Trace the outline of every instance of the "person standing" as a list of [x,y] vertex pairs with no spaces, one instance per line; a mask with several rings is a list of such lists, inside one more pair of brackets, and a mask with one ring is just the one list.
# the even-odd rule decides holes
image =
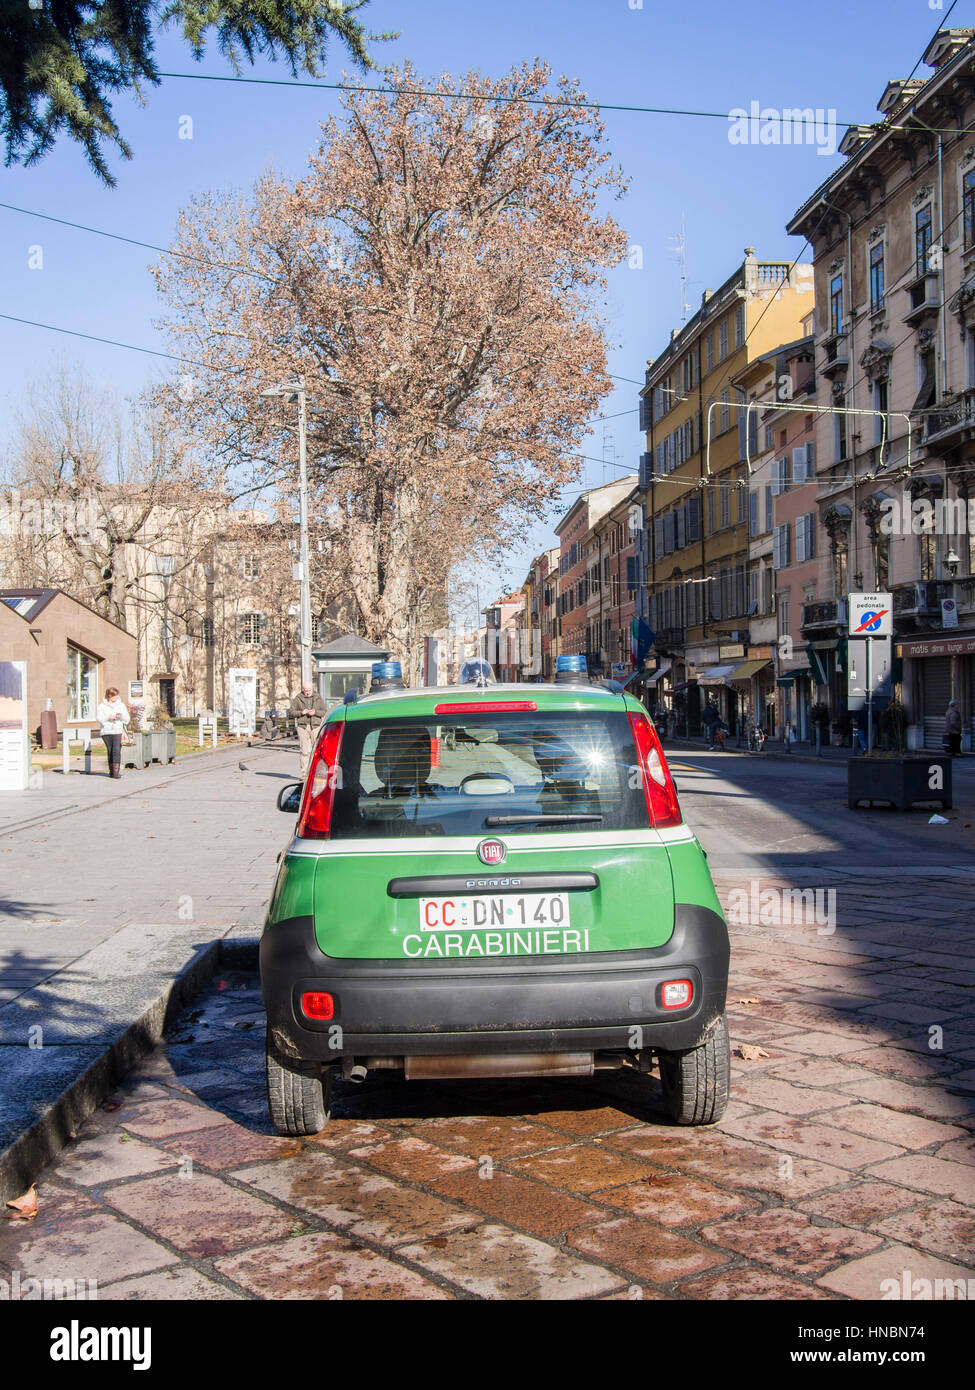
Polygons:
[[302,687],[301,694],[292,700],[291,711],[298,733],[300,764],[300,775],[303,781],[307,774],[315,734],[326,714],[326,709],[323,699],[310,683],[306,682]]
[[714,751],[717,727],[720,721],[720,715],[716,706],[708,701],[702,713],[702,722],[704,723],[708,742],[709,751]]
[[100,725],[100,732],[106,747],[109,766],[109,775],[113,778],[120,778],[122,737],[125,725],[130,722],[130,713],[120,698],[118,688],[110,687],[106,690],[105,699],[97,706],[97,715]]
[[959,703],[956,699],[952,699],[948,705],[945,718],[944,741],[946,750],[952,758],[961,756],[962,721]]

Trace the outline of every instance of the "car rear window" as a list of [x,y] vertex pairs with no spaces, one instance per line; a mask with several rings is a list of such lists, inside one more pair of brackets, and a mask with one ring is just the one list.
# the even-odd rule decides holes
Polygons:
[[473,713],[461,716],[348,721],[343,732],[331,838],[446,836],[546,832],[580,833],[648,827],[648,814],[631,730],[625,713],[557,712]]

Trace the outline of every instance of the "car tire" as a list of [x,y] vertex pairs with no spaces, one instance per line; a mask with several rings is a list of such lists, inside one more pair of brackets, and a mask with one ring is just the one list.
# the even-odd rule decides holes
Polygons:
[[279,1134],[291,1136],[316,1135],[326,1126],[331,1114],[332,1069],[318,1063],[298,1061],[282,1057],[275,1049],[268,1030],[266,1046],[266,1074],[268,1107],[272,1123]]
[[666,1104],[673,1121],[681,1125],[711,1125],[722,1119],[729,1098],[730,1080],[730,1048],[726,1018],[722,1014],[704,1042],[695,1048],[680,1052],[662,1052],[658,1053],[660,1076]]

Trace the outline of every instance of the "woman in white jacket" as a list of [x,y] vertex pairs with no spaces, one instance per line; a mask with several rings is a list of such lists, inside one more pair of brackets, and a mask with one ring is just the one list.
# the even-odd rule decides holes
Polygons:
[[118,688],[110,687],[106,691],[106,697],[97,707],[97,717],[100,723],[100,731],[107,750],[111,778],[120,778],[122,734],[125,726],[130,720],[130,714],[124,703],[120,700]]

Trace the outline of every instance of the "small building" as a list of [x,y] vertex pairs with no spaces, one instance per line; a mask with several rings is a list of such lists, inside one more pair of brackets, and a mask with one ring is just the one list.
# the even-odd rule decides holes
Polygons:
[[391,659],[391,649],[384,649],[363,637],[350,633],[312,650],[318,689],[328,709],[341,702],[347,690],[354,688],[359,695],[369,688],[373,663]]
[[0,589],[0,656],[3,660],[27,662],[28,728],[39,736],[41,714],[50,699],[59,730],[67,723],[97,727],[97,707],[109,686],[117,687],[124,702],[128,700],[129,682],[137,676],[137,645],[135,636],[59,589]]

